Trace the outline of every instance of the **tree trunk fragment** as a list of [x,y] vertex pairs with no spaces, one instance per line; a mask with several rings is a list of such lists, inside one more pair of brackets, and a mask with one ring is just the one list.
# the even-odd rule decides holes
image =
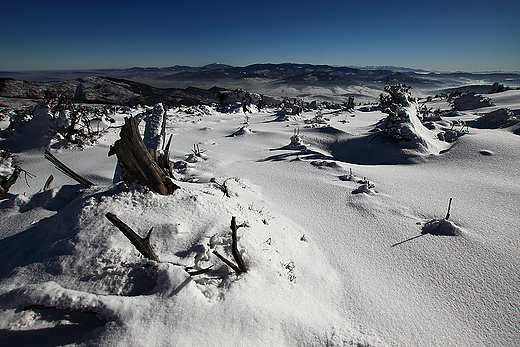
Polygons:
[[129,184],[138,182],[155,192],[162,195],[167,195],[172,193],[179,188],[167,175],[155,159],[156,155],[151,154],[149,149],[145,146],[138,129],[137,123],[134,117],[125,118],[125,124],[122,128],[120,134],[120,139],[116,141],[109,151],[109,156],[116,154],[123,173],[124,181]]

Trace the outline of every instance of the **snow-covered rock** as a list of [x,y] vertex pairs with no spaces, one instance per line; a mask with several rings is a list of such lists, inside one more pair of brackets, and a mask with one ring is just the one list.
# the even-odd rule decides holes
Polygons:
[[233,91],[222,91],[218,93],[217,97],[219,101],[220,109],[224,112],[258,112],[262,108],[264,103],[262,95],[257,93],[251,93],[243,89],[237,89]]

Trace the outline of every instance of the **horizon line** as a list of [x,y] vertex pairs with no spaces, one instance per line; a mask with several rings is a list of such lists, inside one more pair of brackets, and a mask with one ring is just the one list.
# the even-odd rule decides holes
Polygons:
[[136,69],[156,69],[158,70],[178,67],[199,68],[209,67],[213,65],[219,65],[228,66],[231,68],[241,68],[256,65],[282,65],[289,64],[296,65],[327,66],[338,68],[344,67],[349,68],[369,70],[378,70],[401,69],[409,70],[413,72],[447,73],[471,73],[475,74],[496,73],[509,73],[520,74],[520,70],[480,70],[476,71],[458,70],[429,70],[421,68],[415,68],[391,65],[339,65],[303,63],[286,62],[280,63],[255,63],[241,66],[239,65],[233,65],[216,62],[200,66],[182,65],[175,65],[159,67],[155,66],[133,66],[129,68],[85,68],[63,69],[26,69],[0,70],[0,73],[48,72],[74,72],[97,71],[109,71],[120,70],[120,71]]

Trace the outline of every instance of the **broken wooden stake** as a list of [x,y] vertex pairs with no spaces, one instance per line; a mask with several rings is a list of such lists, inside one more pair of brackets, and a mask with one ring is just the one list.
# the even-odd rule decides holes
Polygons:
[[445,219],[446,220],[448,220],[450,216],[450,212],[452,200],[452,198],[449,199],[449,204],[447,213]]
[[56,168],[68,176],[73,179],[87,188],[94,186],[94,184],[88,180],[77,174],[60,161],[47,150],[45,150],[45,152],[44,157],[48,160],[53,164],[54,164]]
[[152,227],[145,238],[143,238],[138,235],[128,226],[123,222],[117,218],[117,216],[111,213],[106,213],[106,218],[120,230],[130,241],[143,256],[148,259],[158,262],[161,262],[151,247],[149,242],[151,233],[154,227]]

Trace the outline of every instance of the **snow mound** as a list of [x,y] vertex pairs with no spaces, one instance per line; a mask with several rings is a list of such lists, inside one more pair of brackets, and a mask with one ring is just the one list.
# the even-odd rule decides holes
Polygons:
[[240,136],[242,136],[248,134],[253,134],[253,132],[248,125],[245,125],[241,127],[236,131],[232,134],[231,133],[231,137]]
[[35,285],[27,285],[10,291],[0,296],[0,308],[4,309],[13,308],[23,308],[33,306],[40,306],[81,312],[96,313],[101,315],[110,320],[116,319],[115,313],[117,304],[120,304],[122,300],[118,300],[113,297],[109,300],[101,296],[83,292],[65,289],[55,282],[46,282]]
[[55,132],[54,121],[49,106],[46,104],[41,104],[34,109],[32,118],[23,120],[21,126],[12,125],[17,130],[12,131],[12,136],[9,136],[5,141],[5,145],[14,153],[41,147],[46,147],[50,144]]
[[451,103],[454,109],[460,111],[471,110],[484,107],[492,106],[493,104],[489,98],[485,98],[481,95],[477,95],[472,93],[465,93],[456,98],[452,99]]
[[[95,313],[105,318],[106,324],[98,329],[93,343],[103,345],[124,341],[142,344],[162,345],[151,326],[167,329],[181,328],[186,334],[174,337],[167,343],[191,345],[214,342],[216,335],[219,346],[232,342],[241,345],[295,345],[302,341],[314,341],[319,345],[368,344],[369,339],[343,319],[329,303],[329,298],[338,290],[339,280],[335,272],[300,228],[280,215],[272,215],[262,197],[246,184],[236,178],[228,188],[232,193],[228,199],[212,184],[186,184],[170,196],[162,196],[137,188],[123,189],[124,185],[104,188],[91,188],[71,195],[72,200],[56,207],[60,211],[12,238],[2,240],[1,258],[7,260],[1,265],[0,308],[9,316],[9,310],[45,307],[74,312]],[[143,237],[152,226],[151,245],[162,263],[156,263],[143,259],[124,235],[104,218],[107,212],[114,214]],[[232,260],[230,222],[231,216],[237,216],[237,220],[246,226],[238,230],[238,245],[249,271],[238,277],[212,252],[216,251]],[[28,204],[25,211],[49,207],[53,195],[44,192]],[[210,272],[191,277],[187,272],[209,268]],[[205,335],[200,335],[199,320],[204,320]],[[144,319],[149,323],[145,328],[140,324]],[[228,329],[236,329],[236,334],[229,334]]]
[[493,128],[506,128],[514,125],[520,122],[520,116],[514,112],[505,108],[501,108],[496,110],[492,111],[481,116],[474,121],[470,122],[471,127],[488,129]]
[[437,219],[430,221],[425,224],[422,229],[422,234],[428,234],[446,236],[459,236],[463,234],[463,230],[458,226],[454,223],[448,220],[444,219]]
[[285,148],[293,150],[298,150],[305,151],[307,148],[304,143],[298,131],[295,130],[295,131],[292,137],[291,135],[290,142],[290,144]]

